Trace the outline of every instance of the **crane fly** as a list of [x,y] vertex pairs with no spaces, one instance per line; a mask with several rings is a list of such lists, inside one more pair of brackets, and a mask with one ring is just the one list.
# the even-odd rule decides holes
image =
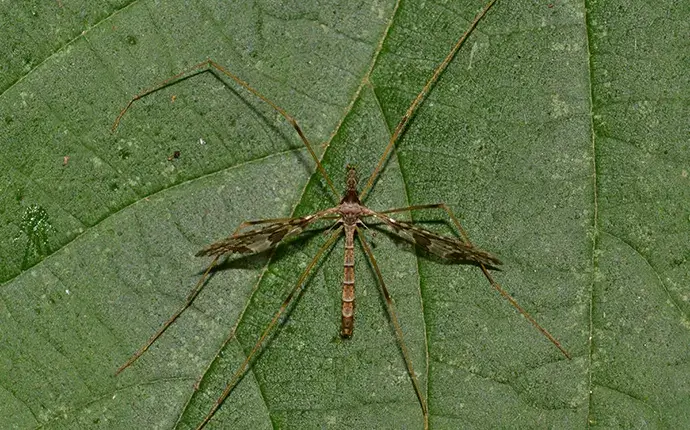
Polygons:
[[[569,354],[553,336],[530,316],[494,279],[489,270],[502,264],[496,256],[474,246],[450,207],[442,203],[420,205],[377,211],[370,209],[362,203],[374,184],[401,134],[428,93],[469,35],[497,0],[491,0],[476,17],[413,101],[391,135],[383,154],[359,193],[356,167],[347,165],[345,192],[341,197],[297,121],[283,109],[244,81],[214,61],[209,59],[134,96],[116,118],[111,130],[115,131],[124,115],[134,102],[145,96],[189,77],[208,71],[224,75],[279,113],[294,129],[305,146],[328,187],[340,200],[336,206],[301,217],[244,221],[229,237],[210,244],[195,255],[212,257],[212,260],[180,309],[164,323],[158,331],[115,372],[118,374],[135,362],[191,304],[204,286],[206,279],[222,258],[234,254],[254,254],[272,249],[288,239],[299,235],[316,222],[322,220],[335,220],[325,243],[320,247],[295,284],[240,366],[197,428],[201,429],[209,422],[248,369],[254,357],[262,348],[266,339],[294,299],[304,288],[306,279],[319,260],[341,235],[345,235],[341,309],[341,337],[346,338],[353,336],[355,307],[355,272],[354,245],[357,237],[372,268],[384,299],[392,327],[422,412],[425,430],[429,425],[429,412],[426,398],[415,373],[392,300],[368,241],[363,234],[364,219],[374,219],[389,229],[393,234],[442,259],[473,264],[479,267],[490,284],[495,289],[561,351],[565,357],[570,358]],[[460,233],[460,237],[444,236],[414,225],[410,222],[397,220],[388,214],[435,208],[444,211]]]

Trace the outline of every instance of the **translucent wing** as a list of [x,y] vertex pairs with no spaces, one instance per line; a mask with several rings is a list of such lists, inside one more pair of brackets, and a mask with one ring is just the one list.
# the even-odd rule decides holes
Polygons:
[[381,220],[386,224],[393,229],[394,233],[402,238],[411,242],[428,252],[441,258],[456,261],[471,261],[483,264],[487,266],[494,267],[502,264],[498,258],[487,252],[476,248],[456,238],[440,235],[405,222],[395,220],[384,214],[375,212],[371,214]]
[[298,235],[311,223],[323,217],[332,213],[332,210],[327,210],[318,213],[299,218],[295,218],[268,224],[260,228],[236,235],[234,235],[209,245],[197,253],[196,256],[217,256],[225,254],[236,253],[245,254],[262,252],[274,247],[283,240]]

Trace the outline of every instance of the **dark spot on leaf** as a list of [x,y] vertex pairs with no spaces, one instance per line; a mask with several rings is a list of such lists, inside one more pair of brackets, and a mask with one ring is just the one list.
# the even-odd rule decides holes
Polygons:
[[135,36],[131,35],[127,35],[129,36],[126,36],[126,40],[128,44],[133,46],[137,44],[137,40]]
[[169,161],[174,161],[175,159],[179,159],[181,155],[181,151],[177,150],[178,151],[174,151],[174,153],[166,159]]
[[131,152],[127,149],[125,148],[121,148],[118,150],[118,154],[122,160],[126,160],[127,159],[131,156]]

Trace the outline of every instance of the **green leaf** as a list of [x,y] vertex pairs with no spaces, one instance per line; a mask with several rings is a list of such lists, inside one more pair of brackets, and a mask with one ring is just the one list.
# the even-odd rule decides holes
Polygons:
[[[298,119],[336,187],[344,187],[345,165],[355,164],[364,184],[406,108],[482,6],[482,1],[375,3],[134,2],[111,6],[63,2],[12,2],[2,9],[0,32],[0,234],[0,421],[8,428],[191,428],[202,420],[325,239],[320,233],[283,245],[273,253],[228,260],[216,271],[194,303],[138,361],[116,378],[113,373],[183,302],[209,262],[193,255],[204,246],[229,235],[243,220],[304,215],[337,203],[291,126],[278,113],[226,79],[204,72],[136,101],[114,134],[110,127],[131,96],[210,57],[243,79]],[[476,245],[498,255],[505,264],[493,275],[574,357],[568,360],[495,292],[475,266],[442,263],[372,229],[365,230],[394,301],[418,378],[428,396],[431,429],[628,427],[683,428],[690,426],[690,166],[689,5],[676,2],[588,2],[498,1],[452,62],[410,124],[366,202],[373,210],[443,201],[453,209]],[[317,265],[300,298],[211,421],[209,428],[422,428],[422,413],[370,265],[358,247],[355,335],[350,341],[339,339],[342,239]],[[412,214],[426,227],[450,234],[444,214],[428,211]],[[237,336],[220,349],[235,326]]]

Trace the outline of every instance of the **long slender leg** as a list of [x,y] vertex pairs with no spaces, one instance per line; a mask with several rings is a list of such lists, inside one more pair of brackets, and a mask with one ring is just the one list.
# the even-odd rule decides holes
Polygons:
[[368,243],[362,234],[362,231],[356,227],[357,236],[361,243],[376,275],[380,287],[385,300],[390,319],[395,331],[396,337],[402,353],[409,374],[411,379],[423,413],[424,423],[424,429],[428,430],[428,408],[425,396],[423,393],[415,373],[407,347],[405,343],[401,327],[395,311],[393,302],[389,292],[386,286],[375,258]]
[[364,201],[364,197],[368,194],[397,141],[417,109],[428,94],[431,88],[453,59],[459,49],[470,34],[492,6],[496,0],[491,0],[475,18],[463,35],[459,39],[440,65],[436,68],[432,76],[427,82],[421,91],[416,97],[408,108],[405,114],[399,122],[391,136],[388,144],[385,149],[383,154],[360,194],[360,200]]
[[431,209],[440,208],[446,205],[442,203],[436,203],[438,204],[433,204],[415,205],[406,207],[396,208],[380,211],[377,212],[381,213],[385,213],[383,214],[402,212],[418,210],[427,209]]
[[122,118],[132,105],[136,101],[152,93],[174,84],[182,80],[203,72],[215,70],[225,75],[252,94],[267,104],[285,118],[296,131],[316,164],[319,171],[336,197],[340,196],[333,184],[301,128],[295,119],[284,110],[244,81],[211,59],[208,59],[195,65],[172,77],[167,79],[152,87],[141,92],[133,97],[121,111],[114,122],[111,129],[114,132],[117,128]]
[[[479,266],[492,287],[497,291],[520,313],[537,329],[559,349],[566,358],[571,359],[570,355],[553,335],[543,327],[525,310],[520,306],[514,298],[495,281],[493,277],[487,269],[485,265],[480,263]],[[461,234],[463,239],[467,245],[473,246],[465,230],[461,225],[459,221],[450,208],[445,203],[439,203],[435,204],[418,205],[381,211],[380,213],[391,213],[416,210],[425,209],[440,209],[444,210]]]
[[[226,386],[221,395],[215,402],[213,406],[202,422],[198,425],[197,430],[201,430],[210,420],[246,372],[251,361],[254,356],[261,348],[268,335],[290,304],[293,299],[304,287],[305,280],[324,252],[337,240],[342,229],[342,226],[332,233],[329,238],[319,249],[315,256],[305,269],[295,285],[278,310],[269,324],[264,330],[252,349]],[[226,340],[226,344],[232,337],[231,335]]]
[[[116,376],[136,361],[142,355],[146,352],[149,348],[167,329],[192,303],[203,287],[208,276],[212,270],[217,264],[222,255],[217,255],[209,265],[200,279],[195,286],[189,293],[183,306],[165,322],[154,335],[150,337],[148,341],[140,348],[121,366],[115,372]],[[294,218],[277,218],[275,219],[269,219],[245,221],[236,228],[232,235],[237,235],[244,227],[255,225],[269,223],[292,220]]]
[[198,282],[188,295],[184,305],[163,324],[156,333],[123,364],[116,370],[115,375],[119,375],[124,370],[136,361],[139,357],[145,353],[148,349],[167,329],[191,304],[194,300],[205,284],[208,275],[216,265],[221,256],[217,255],[211,262]]

